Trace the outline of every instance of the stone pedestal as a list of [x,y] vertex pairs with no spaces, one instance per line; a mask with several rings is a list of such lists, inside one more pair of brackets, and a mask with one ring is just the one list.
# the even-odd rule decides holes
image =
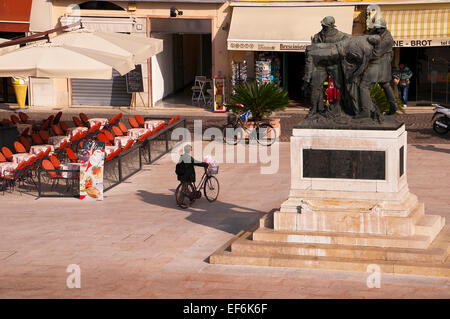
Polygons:
[[212,263],[222,263],[352,270],[366,271],[367,265],[378,264],[384,272],[444,276],[450,276],[449,247],[449,230],[441,231],[446,223],[443,217],[436,215],[426,215],[424,205],[408,190],[406,165],[407,155],[407,133],[403,125],[392,130],[351,130],[294,128],[291,140],[291,187],[289,197],[281,206],[280,210],[264,217],[256,229],[238,236],[231,243],[231,252],[226,251],[226,247],[212,255],[210,259]]

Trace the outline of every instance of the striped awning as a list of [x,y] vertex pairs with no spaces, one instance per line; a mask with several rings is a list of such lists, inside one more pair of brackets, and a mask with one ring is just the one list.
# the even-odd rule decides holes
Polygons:
[[381,14],[385,19],[387,23],[387,27],[391,33],[394,39],[394,46],[399,47],[413,47],[436,46],[450,46],[450,8],[422,9],[410,9],[394,10],[381,7]]

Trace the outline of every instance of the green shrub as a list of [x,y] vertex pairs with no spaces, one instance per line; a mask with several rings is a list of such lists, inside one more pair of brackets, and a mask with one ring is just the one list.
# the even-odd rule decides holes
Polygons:
[[[373,101],[379,109],[380,113],[387,112],[389,111],[390,107],[388,100],[386,96],[382,87],[377,83],[371,87],[370,90],[370,95]],[[404,113],[405,112],[402,106],[402,101],[397,97],[396,96],[397,103],[400,111]]]

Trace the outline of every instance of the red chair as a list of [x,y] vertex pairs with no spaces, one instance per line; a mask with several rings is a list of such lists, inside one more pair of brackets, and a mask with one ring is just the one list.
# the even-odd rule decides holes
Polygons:
[[132,128],[138,128],[140,127],[138,123],[135,118],[131,117],[128,120],[129,123]]
[[113,154],[112,158],[117,157],[122,151],[121,147],[120,149],[119,147],[117,150],[112,153]]
[[65,149],[67,156],[72,163],[77,163],[78,160],[76,154],[71,150],[73,149],[67,148]]
[[25,147],[20,142],[16,141],[14,143],[14,147],[17,153],[25,153],[27,152]]
[[0,152],[0,164],[2,162],[6,162],[6,159],[4,155]]
[[27,152],[29,152],[29,151],[31,147],[29,140],[24,136],[20,136],[19,139],[20,143],[24,146]]
[[28,115],[23,112],[19,112],[18,115],[19,113],[19,117],[23,124],[24,123],[28,123],[29,118]]
[[45,120],[41,127],[40,126],[40,130],[46,130],[48,129],[51,122],[50,118],[46,120]]
[[46,151],[44,153],[44,158],[48,158],[51,151],[51,148],[49,147],[47,147]]
[[61,111],[57,113],[52,122],[52,124],[57,125],[59,122],[62,115],[62,112]]
[[40,135],[36,133],[32,133],[34,134],[31,134],[32,141],[34,145],[40,145],[44,144],[44,142],[40,136]]
[[114,138],[113,134],[109,131],[108,130],[104,130],[102,131],[104,135],[105,135],[109,142],[109,143],[113,144],[114,142]]
[[48,143],[48,140],[50,136],[49,136],[48,132],[44,130],[40,130],[39,132],[39,136],[40,136],[42,140],[45,144]]
[[84,113],[79,113],[79,117],[83,123],[87,126],[89,125],[89,120],[88,116]]
[[19,124],[21,122],[18,116],[14,114],[13,113],[10,117],[12,122],[14,123],[12,124]]
[[138,115],[135,115],[135,118],[139,126],[139,127],[143,128],[145,124],[144,118],[143,120],[142,116]]
[[39,167],[40,167],[40,165],[44,157],[44,152],[42,151],[37,154],[35,159],[36,159],[33,166],[33,169],[35,169]]
[[52,155],[49,157],[52,164],[56,169],[59,169],[61,165],[61,164],[57,157],[53,155]]
[[124,152],[130,148],[131,148],[131,147],[134,143],[134,139],[133,141],[132,139],[128,141],[126,145],[122,148],[122,152]]
[[52,130],[55,135],[60,136],[64,135],[63,131],[56,125],[54,124],[52,124],[51,127]]
[[121,111],[118,115],[117,113],[117,119],[120,120],[121,119],[123,115]]
[[13,154],[9,148],[5,146],[1,148],[1,151],[6,159],[11,160],[13,155]]
[[58,159],[62,157],[61,156],[62,154],[65,149],[65,148],[69,147],[68,145],[68,141],[64,141],[59,147],[56,151],[56,155]]
[[123,135],[127,135],[128,134],[128,130],[125,125],[121,122],[119,122],[118,125],[119,129],[122,131]]
[[105,142],[105,145],[109,145],[110,144],[108,139],[104,133],[101,133],[97,135],[97,140],[101,142]]
[[83,127],[86,125],[83,125],[83,124],[79,118],[75,116],[73,116],[73,122],[76,127]]
[[112,127],[113,132],[116,137],[119,136],[123,136],[123,134],[121,130],[120,131],[119,127],[115,126]]
[[180,117],[178,114],[175,118],[175,123]]
[[67,123],[63,121],[60,121],[59,124],[60,127],[64,133],[66,135],[69,129],[69,127]]

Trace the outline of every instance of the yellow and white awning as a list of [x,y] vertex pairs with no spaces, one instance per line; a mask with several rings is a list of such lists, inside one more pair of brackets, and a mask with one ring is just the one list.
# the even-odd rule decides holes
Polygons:
[[397,10],[398,9],[391,9],[381,6],[381,14],[385,19],[387,23],[387,27],[391,33],[394,39],[394,47],[418,47],[441,46],[450,46],[450,8],[434,8],[430,9],[422,8],[418,9],[414,8]]

